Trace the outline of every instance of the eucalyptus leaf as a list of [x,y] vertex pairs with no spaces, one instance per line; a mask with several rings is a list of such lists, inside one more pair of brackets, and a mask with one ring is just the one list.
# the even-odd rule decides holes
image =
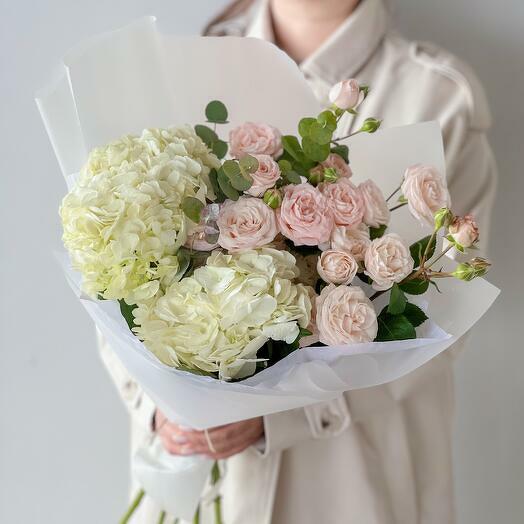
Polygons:
[[332,139],[333,135],[333,131],[329,128],[324,126],[318,122],[314,122],[311,126],[309,131],[309,135],[303,139],[308,138],[317,143],[322,145],[330,143]]
[[226,197],[230,199],[235,201],[239,199],[240,194],[232,185],[228,177],[224,172],[223,168],[220,168],[217,174],[217,179],[221,190]]
[[210,149],[212,149],[215,142],[219,140],[218,136],[214,130],[204,125],[198,124],[194,126],[195,132]]
[[247,174],[242,173],[241,167],[240,163],[234,160],[226,160],[223,164],[221,169],[224,173],[228,179],[232,187],[236,190],[242,192],[248,190],[252,185],[253,181],[251,177]]
[[227,153],[228,149],[228,146],[227,142],[223,141],[219,139],[219,140],[215,141],[212,146],[211,148],[213,153],[220,159],[224,158]]
[[336,145],[331,148],[331,152],[336,154],[343,158],[346,163],[349,163],[349,150],[348,146],[341,144],[337,144],[339,145]]
[[289,135],[284,135],[282,138],[282,145],[284,150],[296,161],[301,162],[304,158],[304,154],[298,140],[295,136]]
[[311,160],[317,162],[322,162],[326,159],[330,152],[329,144],[319,144],[310,138],[306,137],[302,141],[302,147],[305,155]]
[[288,171],[286,171],[284,175],[287,181],[291,184],[300,184],[302,181],[301,177],[296,171],[292,170]]
[[241,171],[244,175],[248,174],[252,174],[256,172],[259,168],[259,164],[258,160],[254,157],[250,155],[244,155],[239,161],[239,166]]
[[282,173],[293,170],[291,162],[285,159],[282,159],[277,162]]
[[318,123],[332,132],[336,130],[337,126],[337,121],[335,116],[332,111],[326,110],[318,114],[317,121]]
[[200,221],[200,216],[201,212],[204,207],[204,203],[194,197],[188,196],[183,199],[182,205],[182,209],[185,215],[193,222],[198,224]]
[[209,122],[218,123],[227,123],[228,113],[226,106],[220,101],[214,100],[209,103],[206,107],[205,112],[206,117]]
[[181,248],[177,253],[177,257],[179,266],[174,278],[174,281],[178,282],[184,277],[189,268],[191,264],[191,258],[190,251],[185,248]]
[[316,122],[316,119],[312,117],[307,117],[303,118],[299,121],[298,130],[301,137],[304,137],[309,136],[310,129],[312,124]]
[[216,197],[215,202],[220,203],[224,201],[226,197],[222,191],[218,182],[218,177],[217,179],[218,174],[216,170],[215,169],[211,169],[209,174],[209,178],[213,191],[214,192]]

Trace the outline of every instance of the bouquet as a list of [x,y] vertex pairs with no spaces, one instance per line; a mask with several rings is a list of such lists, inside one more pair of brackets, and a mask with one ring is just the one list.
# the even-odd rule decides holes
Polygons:
[[[407,144],[402,172],[387,197],[372,176],[357,183],[360,165],[369,163],[369,144],[381,155],[378,137],[395,131],[378,132],[380,119],[367,117],[354,133],[343,134],[340,123],[359,116],[359,107],[371,89],[350,78],[332,87],[329,107],[294,121],[295,133],[285,134],[270,118],[258,123],[235,115],[218,99],[204,105],[201,122],[167,127],[148,128],[93,148],[78,175],[69,177],[70,189],[60,208],[68,257],[63,259],[66,273],[97,325],[131,373],[169,417],[200,429],[331,399],[346,390],[383,383],[404,375],[445,349],[475,323],[497,295],[483,280],[464,285],[489,271],[489,261],[469,255],[480,235],[473,216],[454,216],[443,172],[423,159]],[[220,481],[220,467],[203,458],[169,457],[157,444],[143,446],[136,458],[136,472],[145,489],[166,511],[173,515],[198,519],[200,493],[210,471],[213,485]],[[393,228],[393,216],[405,207],[413,218],[409,237]],[[274,48],[261,42],[262,63],[269,64]],[[368,135],[362,148],[364,160],[352,161],[362,135]],[[144,494],[141,490],[122,522],[127,522]],[[467,258],[455,264],[445,254],[452,250]],[[220,496],[214,498],[217,522],[221,522]],[[417,222],[427,226],[427,234],[417,236]],[[167,468],[172,476],[159,481],[158,472]],[[464,311],[464,303],[476,299],[477,306]],[[453,324],[452,336],[444,330]],[[131,28],[127,38],[137,38]]]

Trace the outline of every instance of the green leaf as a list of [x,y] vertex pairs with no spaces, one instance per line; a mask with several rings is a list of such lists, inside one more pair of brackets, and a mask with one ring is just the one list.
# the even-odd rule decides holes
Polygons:
[[215,131],[208,127],[204,125],[199,124],[194,126],[195,132],[210,149],[212,149],[215,142],[219,140],[218,136]]
[[177,257],[179,266],[174,278],[174,281],[180,281],[185,275],[190,266],[191,262],[191,257],[189,249],[182,247],[177,253]]
[[239,161],[239,166],[242,174],[247,175],[255,173],[259,169],[259,164],[258,160],[254,157],[250,155],[244,155]]
[[329,128],[324,126],[318,122],[314,122],[311,126],[309,131],[309,135],[303,139],[308,138],[317,143],[323,145],[328,144],[332,141],[333,131]]
[[220,168],[217,175],[217,179],[221,190],[226,197],[230,199],[235,201],[239,199],[240,194],[232,185],[228,177],[224,172],[223,168]]
[[389,304],[387,310],[389,314],[395,315],[402,314],[406,307],[407,299],[403,292],[399,287],[397,283],[394,283],[391,289],[390,296]]
[[285,159],[282,159],[277,162],[282,173],[284,173],[292,170],[292,166],[291,162]]
[[417,327],[426,321],[428,318],[423,310],[414,304],[407,301],[403,315],[409,320],[413,327]]
[[358,272],[357,275],[358,278],[363,282],[369,285],[370,285],[374,282],[373,281],[369,276],[362,272]]
[[215,100],[206,105],[205,112],[206,117],[209,122],[218,123],[227,123],[228,112],[226,107],[221,101]]
[[284,150],[295,160],[302,163],[304,156],[302,149],[298,140],[295,136],[289,135],[284,135],[282,138],[282,145]]
[[379,238],[383,236],[387,228],[387,225],[382,225],[377,228],[370,227],[369,229],[370,235],[370,239],[373,240],[377,238]]
[[299,327],[299,338],[312,335],[312,332],[305,328]]
[[298,131],[301,137],[304,137],[309,136],[311,125],[316,122],[316,119],[312,117],[305,117],[300,120],[299,123],[298,127]]
[[120,308],[121,313],[128,325],[130,330],[131,330],[136,326],[134,320],[133,311],[137,306],[136,304],[130,305],[126,303],[123,299],[118,300]]
[[416,338],[415,328],[403,314],[397,315],[392,315],[387,312],[387,307],[382,310],[382,311],[378,317],[378,332],[375,341],[390,341],[412,339]]
[[302,141],[302,147],[305,155],[311,160],[317,162],[322,162],[326,159],[330,152],[329,144],[319,144],[310,138],[306,137]]
[[415,279],[404,283],[400,283],[399,286],[401,290],[408,294],[414,295],[418,295],[422,294],[426,292],[429,286],[429,281],[422,279]]
[[248,174],[244,175],[241,170],[240,164],[234,160],[226,160],[223,164],[219,172],[223,171],[230,183],[232,187],[236,190],[241,192],[245,191],[250,188],[253,182],[252,178]]
[[337,145],[331,148],[331,152],[336,154],[343,158],[346,163],[349,163],[349,150],[348,146],[340,144]]
[[185,197],[182,203],[182,209],[185,215],[192,221],[198,224],[200,221],[200,216],[201,212],[204,207],[204,203],[194,197],[189,196]]
[[211,169],[209,174],[209,178],[214,194],[215,192],[216,200],[214,200],[218,203],[222,203],[225,199],[226,198],[219,185],[217,176],[218,176],[216,169]]
[[433,239],[427,253],[427,261],[433,256],[436,246],[436,236],[432,235],[428,235],[422,239],[412,244],[409,249],[412,257],[414,261],[414,266],[415,268],[419,266],[423,255],[425,251],[427,246],[433,236]]
[[337,126],[337,122],[336,117],[332,111],[326,110],[319,114],[317,118],[317,122],[326,128],[332,131],[332,132],[336,130]]
[[285,172],[285,177],[287,181],[291,184],[300,184],[302,181],[300,176],[296,171],[292,170],[290,171]]
[[211,148],[213,153],[220,159],[224,158],[227,153],[228,149],[228,146],[227,142],[223,141],[219,139],[219,140],[215,141],[212,146]]

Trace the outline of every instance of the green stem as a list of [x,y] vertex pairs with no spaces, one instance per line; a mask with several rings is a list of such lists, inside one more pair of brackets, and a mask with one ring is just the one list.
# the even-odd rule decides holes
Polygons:
[[435,239],[436,238],[437,230],[434,230],[427,244],[420,262],[419,267],[422,270],[426,269],[425,268],[425,264],[430,247]]
[[395,210],[405,206],[406,204],[407,206],[407,202],[403,202],[399,204],[398,204],[390,209],[389,211],[392,212]]
[[448,251],[454,247],[453,244],[449,244],[433,261],[429,261],[432,262],[425,268],[427,269],[431,268],[435,263],[445,255]]
[[140,504],[145,494],[144,490],[140,489],[135,496],[129,507],[127,511],[118,524],[127,524],[133,515]]
[[[215,524],[223,524],[221,502],[221,496],[217,495],[214,500]],[[221,476],[218,461],[215,461],[212,468],[211,473],[211,482],[214,486],[219,482]]]
[[394,195],[401,189],[401,185],[399,185],[388,197],[386,200],[386,202],[389,202]]
[[341,141],[349,138],[359,134],[363,132],[365,132],[361,130],[359,130],[345,136],[333,139],[332,142],[333,143],[336,145]]
[[159,518],[157,524],[164,524],[166,516],[166,512],[164,511],[162,511],[159,516]]
[[389,289],[387,290],[383,290],[375,292],[370,298],[371,301],[375,300],[377,298],[388,291],[389,291]]
[[193,524],[200,524],[200,505],[198,505],[195,515],[194,514]]

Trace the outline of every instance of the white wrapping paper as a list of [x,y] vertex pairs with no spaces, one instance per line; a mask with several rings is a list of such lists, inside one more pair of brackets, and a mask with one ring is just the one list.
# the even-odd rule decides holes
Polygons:
[[[152,18],[146,18],[120,30],[91,39],[68,54],[58,75],[39,95],[37,102],[61,168],[69,186],[85,161],[88,150],[125,134],[140,132],[143,128],[202,122],[205,105],[212,99],[221,99],[229,109],[230,123],[217,131],[224,136],[229,126],[250,120],[271,123],[286,133],[295,133],[299,118],[319,113],[318,104],[295,64],[273,45],[259,40],[231,38],[183,38],[159,35]],[[70,268],[67,254],[60,257],[69,282],[95,323],[130,373],[170,419],[186,426],[202,429],[337,398],[344,391],[386,383],[409,373],[449,347],[478,321],[496,298],[498,290],[481,278],[468,283],[446,280],[439,283],[443,293],[429,292],[418,302],[431,318],[418,329],[418,339],[404,341],[302,349],[256,375],[237,383],[228,383],[169,368],[158,361],[129,330],[116,302],[92,300],[82,294],[79,275]],[[373,178],[386,193],[397,186],[406,167],[416,163],[431,164],[444,173],[445,166],[439,127],[435,122],[380,131],[373,135],[360,135],[349,140],[351,166],[357,179]],[[211,465],[209,460],[169,457],[156,445],[142,448],[136,456],[134,470],[145,489],[167,512],[191,520]],[[399,212],[390,228],[411,241],[426,234],[414,220],[408,220]]]

